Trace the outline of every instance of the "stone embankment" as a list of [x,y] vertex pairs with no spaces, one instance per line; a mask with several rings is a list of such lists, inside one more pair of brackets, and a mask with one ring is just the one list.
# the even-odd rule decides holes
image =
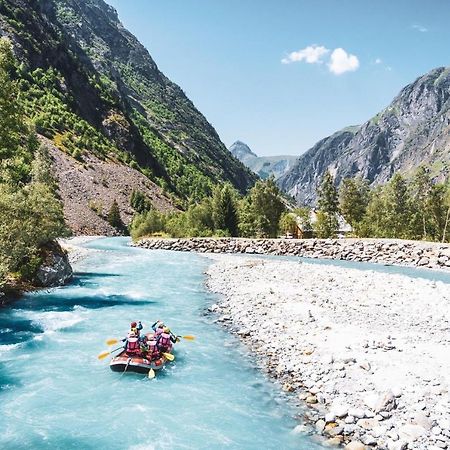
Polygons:
[[297,256],[324,259],[330,259],[387,264],[450,270],[450,245],[415,241],[372,239],[311,239],[301,240],[279,239],[208,238],[172,239],[146,238],[133,245],[149,249],[159,249],[179,251],[192,251],[204,253],[234,253]]

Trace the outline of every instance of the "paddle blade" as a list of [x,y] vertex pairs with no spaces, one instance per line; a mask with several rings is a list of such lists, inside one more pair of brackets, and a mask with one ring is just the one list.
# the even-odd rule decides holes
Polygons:
[[110,353],[109,351],[105,352],[104,352],[98,355],[98,359],[101,360],[107,357]]
[[181,336],[185,339],[188,340],[195,340],[195,336],[189,335],[185,336]]
[[106,344],[109,345],[113,345],[119,342],[118,341],[117,339],[116,339],[110,339],[106,341]]
[[173,355],[169,353],[162,353],[162,354],[167,360],[172,361],[175,359],[174,355]]
[[152,369],[150,369],[148,373],[148,377],[149,379],[153,379],[155,376],[155,371]]

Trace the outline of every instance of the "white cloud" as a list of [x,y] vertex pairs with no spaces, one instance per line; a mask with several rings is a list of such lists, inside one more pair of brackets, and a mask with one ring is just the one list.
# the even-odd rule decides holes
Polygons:
[[412,24],[412,28],[418,31],[423,33],[428,32],[428,29],[427,28],[423,26],[418,24],[414,24],[413,26]]
[[284,64],[289,64],[294,62],[298,62],[305,61],[306,63],[313,64],[322,63],[323,56],[327,54],[330,50],[322,46],[312,45],[298,51],[292,52],[280,61]]
[[376,58],[374,62],[374,64],[378,64],[377,65],[382,63],[382,59],[380,58]]
[[340,48],[335,48],[331,54],[330,61],[328,64],[329,70],[336,75],[340,75],[346,72],[351,71],[356,71],[359,67],[359,61],[357,56],[347,53],[344,49]]

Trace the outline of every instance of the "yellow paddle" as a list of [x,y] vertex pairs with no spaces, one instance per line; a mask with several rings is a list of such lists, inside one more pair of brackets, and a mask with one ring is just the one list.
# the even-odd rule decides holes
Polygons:
[[169,353],[161,353],[167,360],[172,361],[175,359],[175,356]]
[[106,344],[109,345],[113,345],[119,342],[118,341],[117,339],[116,339],[110,339],[106,341]]
[[193,341],[194,339],[195,341],[195,336],[189,335],[185,335],[187,336],[177,336],[178,338],[181,337],[184,339]]
[[149,379],[153,379],[155,376],[155,371],[151,368],[148,373],[148,377]]
[[113,350],[104,352],[98,355],[97,359],[101,360],[105,358],[112,353],[120,349],[123,349],[123,346],[122,346]]

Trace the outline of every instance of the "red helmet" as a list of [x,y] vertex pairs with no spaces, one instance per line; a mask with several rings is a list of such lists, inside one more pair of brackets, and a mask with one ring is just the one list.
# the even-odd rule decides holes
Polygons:
[[130,327],[132,328],[136,328],[137,327],[137,323],[133,321],[133,323],[132,321]]

